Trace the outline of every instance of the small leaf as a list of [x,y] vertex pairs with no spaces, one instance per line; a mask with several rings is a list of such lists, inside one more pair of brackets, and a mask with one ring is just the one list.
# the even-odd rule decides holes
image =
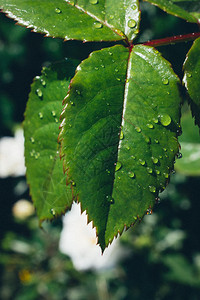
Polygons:
[[185,175],[190,176],[200,176],[200,140],[199,131],[197,127],[195,126],[190,112],[186,112],[188,113],[184,113],[181,119],[183,133],[180,138],[179,140],[181,144],[181,148],[182,158],[178,160],[177,161],[175,167],[176,171]]
[[[170,172],[173,168],[175,156],[178,150],[177,131],[179,127],[180,109],[180,99],[178,87],[178,79],[166,61],[161,57],[159,52],[150,47],[142,46],[135,46],[130,54],[126,47],[118,45],[113,47],[94,52],[77,67],[77,72],[70,85],[70,89],[65,101],[65,106],[62,116],[62,127],[60,135],[61,147],[61,155],[64,160],[64,167],[67,172],[69,183],[74,181],[73,193],[81,203],[82,211],[86,210],[89,218],[97,228],[98,240],[103,250],[118,233],[129,227],[145,214],[154,204],[159,191],[164,189],[169,180]],[[75,105],[70,105],[71,101]]]
[[115,41],[125,39],[131,40],[135,38],[138,32],[140,17],[139,4],[139,0],[128,1],[117,0],[77,0],[73,1],[67,0],[56,0],[52,1],[44,0],[22,0],[18,1],[14,0],[0,0],[0,6],[5,13],[10,17],[17,21],[21,25],[27,26],[29,28],[33,28],[34,31],[44,33],[48,36],[62,38],[66,40],[74,39],[88,41]]
[[198,23],[200,19],[200,1],[198,0],[144,0],[151,3],[157,6],[168,13],[176,16],[186,20],[193,23]]
[[67,92],[70,79],[74,73],[74,65],[68,61],[53,65],[49,68],[43,68],[42,75],[36,77],[31,87],[31,91],[29,97],[25,114],[24,128],[25,138],[25,156],[27,171],[27,179],[30,186],[30,192],[40,220],[51,219],[58,215],[62,214],[71,206],[72,200],[71,190],[66,188],[66,177],[63,173],[63,167],[59,157],[59,145],[57,141],[59,130],[59,118],[62,107],[62,101]]
[[186,60],[184,64],[184,76],[183,81],[187,90],[188,90],[189,96],[190,96],[192,113],[195,118],[195,122],[199,127],[200,129],[200,95],[199,91],[200,83],[200,38],[199,38],[194,41],[194,42],[192,47],[187,55]]

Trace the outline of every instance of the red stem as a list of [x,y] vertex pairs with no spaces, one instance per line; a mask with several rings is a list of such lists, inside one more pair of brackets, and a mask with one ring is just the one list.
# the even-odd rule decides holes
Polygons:
[[145,42],[146,43],[141,43],[144,45],[156,47],[166,45],[172,44],[176,43],[181,42],[191,41],[199,37],[200,37],[200,32],[195,32],[197,33],[192,33],[181,35],[174,36],[161,39],[154,40]]

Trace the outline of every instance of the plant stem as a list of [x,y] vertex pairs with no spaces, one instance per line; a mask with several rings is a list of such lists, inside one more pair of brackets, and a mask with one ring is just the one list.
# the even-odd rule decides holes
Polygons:
[[160,39],[149,41],[142,43],[144,45],[156,47],[161,46],[173,44],[180,42],[185,42],[194,40],[199,37],[200,37],[200,32],[195,32],[197,33],[192,33],[181,35],[174,36],[161,39]]

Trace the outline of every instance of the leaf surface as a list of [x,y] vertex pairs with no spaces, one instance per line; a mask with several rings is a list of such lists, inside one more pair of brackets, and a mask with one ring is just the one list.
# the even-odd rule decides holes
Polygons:
[[68,177],[68,183],[72,186],[73,194],[81,203],[82,211],[87,210],[89,221],[93,221],[97,229],[98,240],[103,250],[118,233],[122,233],[124,227],[128,228],[145,214],[147,210],[151,211],[159,191],[164,189],[169,179],[170,172],[173,168],[174,159],[178,150],[177,131],[179,127],[180,107],[180,99],[178,87],[178,81],[169,64],[161,56],[159,52],[150,47],[137,45],[131,52],[126,48],[120,45],[94,52],[77,67],[77,72],[70,85],[70,89],[65,101],[65,107],[62,114],[62,118],[60,138],[61,144],[61,154]]
[[169,0],[144,0],[151,3],[157,6],[168,13],[176,16],[186,20],[193,23],[198,23],[200,19],[200,1],[198,0]]
[[25,114],[24,128],[25,138],[25,156],[27,171],[27,179],[30,186],[30,192],[40,220],[51,219],[58,215],[62,214],[71,206],[72,200],[72,195],[69,186],[66,190],[66,177],[63,173],[63,166],[59,156],[59,145],[57,141],[59,130],[59,117],[62,110],[62,101],[67,93],[69,82],[74,72],[74,66],[69,62],[58,63],[49,68],[44,68],[41,76],[37,76],[32,84]]
[[139,2],[138,0],[122,0],[117,1],[113,0],[78,0],[72,1],[56,0],[52,1],[46,0],[0,0],[0,6],[7,15],[16,20],[18,24],[33,28],[34,31],[44,33],[48,36],[62,38],[66,40],[74,39],[88,41],[115,41],[125,39],[133,40],[138,32],[139,23],[140,19]]
[[189,176],[200,176],[200,139],[198,127],[194,125],[194,123],[190,112],[186,112],[188,113],[184,113],[181,119],[181,123],[183,132],[179,140],[181,144],[181,148],[182,158],[176,161],[175,167],[176,171],[182,174]]
[[200,129],[200,94],[199,90],[200,84],[200,38],[199,38],[194,41],[194,42],[192,47],[187,55],[186,60],[184,64],[184,76],[183,81],[188,92],[191,100],[190,102],[193,116],[195,117],[195,122],[199,127]]

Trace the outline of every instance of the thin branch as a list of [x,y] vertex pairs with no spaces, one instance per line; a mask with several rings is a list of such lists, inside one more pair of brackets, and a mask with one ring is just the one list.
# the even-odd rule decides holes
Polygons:
[[197,33],[192,33],[181,35],[174,36],[161,39],[160,39],[149,41],[142,43],[144,45],[156,47],[161,46],[173,44],[181,42],[185,42],[194,40],[199,37],[200,37],[200,32],[195,32]]

